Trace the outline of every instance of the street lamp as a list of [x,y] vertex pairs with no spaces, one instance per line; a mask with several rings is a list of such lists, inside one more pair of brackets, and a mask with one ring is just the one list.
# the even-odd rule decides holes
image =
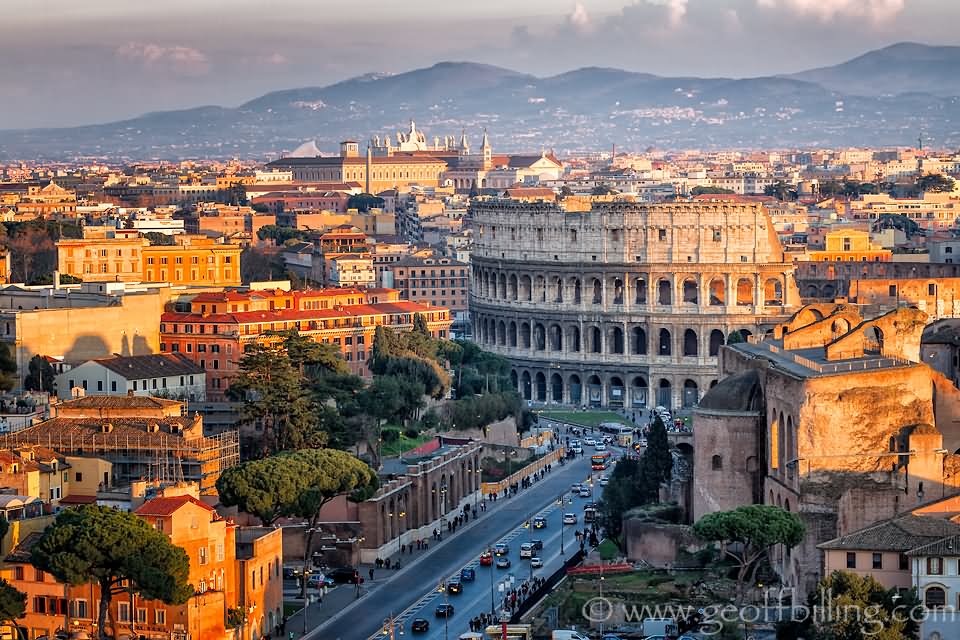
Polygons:
[[438,585],[438,591],[443,592],[444,596],[444,640],[448,640],[449,610],[449,597],[446,583],[441,580]]
[[[384,620],[382,631],[383,636],[388,636],[390,640],[395,640],[397,635],[402,636],[404,635],[404,629],[402,623],[398,623],[392,613],[389,617]],[[399,625],[399,630],[396,629]]]

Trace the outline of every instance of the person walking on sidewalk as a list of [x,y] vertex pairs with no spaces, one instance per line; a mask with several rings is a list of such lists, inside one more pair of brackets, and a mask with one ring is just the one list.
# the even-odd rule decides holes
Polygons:
[[374,568],[371,567],[368,572],[370,582],[371,580],[371,583],[374,579]]

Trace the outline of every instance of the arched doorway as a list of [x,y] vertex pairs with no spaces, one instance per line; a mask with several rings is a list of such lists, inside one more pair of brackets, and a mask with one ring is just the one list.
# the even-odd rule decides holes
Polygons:
[[708,352],[709,356],[714,357],[718,355],[720,347],[724,344],[724,336],[722,331],[715,329],[711,331],[709,341],[709,350]]
[[602,383],[600,379],[597,375],[592,375],[587,379],[588,403],[590,407],[600,407],[602,403]]
[[698,403],[698,386],[696,382],[690,379],[684,381],[682,401],[682,406],[689,409],[695,407]]
[[631,386],[631,402],[634,407],[647,407],[648,385],[647,380],[641,376],[636,376],[633,380]]
[[556,403],[563,403],[563,382],[561,377],[558,373],[553,373],[550,378],[551,394],[551,400]]
[[524,399],[528,401],[532,399],[532,390],[531,377],[528,371],[524,371],[521,377],[522,387],[521,393],[522,393]]
[[579,405],[583,402],[581,380],[579,376],[574,374],[569,377],[569,386],[570,402],[575,405]]
[[881,354],[883,353],[883,341],[884,339],[882,331],[875,325],[868,325],[863,332],[865,337],[864,350],[866,353]]
[[672,387],[670,382],[666,379],[661,379],[659,382],[657,392],[657,405],[667,408],[668,410],[672,410]]
[[621,378],[617,376],[612,376],[609,381],[608,396],[608,406],[621,407],[624,405],[624,398],[625,390],[623,382]]
[[537,402],[545,402],[547,397],[546,378],[542,372],[538,372],[535,376],[536,398]]
[[685,329],[683,337],[683,356],[688,357],[696,357],[698,354],[698,337],[696,333],[693,329]]

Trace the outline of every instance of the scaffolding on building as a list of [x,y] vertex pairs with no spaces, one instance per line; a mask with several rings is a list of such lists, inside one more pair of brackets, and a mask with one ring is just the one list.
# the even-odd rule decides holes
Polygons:
[[78,432],[72,429],[67,432],[44,428],[42,423],[26,430],[0,435],[0,447],[8,450],[26,446],[44,447],[64,455],[102,458],[114,464],[113,477],[115,482],[126,483],[137,480],[158,481],[164,483],[197,482],[203,494],[215,493],[215,481],[223,471],[239,463],[239,442],[237,431],[227,431],[219,434],[188,439],[164,433],[137,433],[127,429],[120,432]]

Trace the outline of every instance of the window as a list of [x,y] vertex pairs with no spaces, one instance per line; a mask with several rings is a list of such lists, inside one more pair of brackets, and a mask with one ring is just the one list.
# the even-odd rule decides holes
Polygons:
[[165,609],[155,609],[155,624],[161,626],[166,624],[166,613]]
[[714,455],[712,458],[712,470],[717,471],[722,469],[722,456],[718,455]]
[[[112,392],[116,392],[117,390],[117,382],[115,381],[111,381],[111,390]],[[173,345],[176,346],[178,345]]]
[[41,596],[35,596],[33,599],[33,611],[36,613],[46,613],[46,606],[47,602],[45,597]]
[[666,230],[664,229],[658,229],[658,241],[662,241],[666,240]]
[[14,567],[14,579],[18,581],[24,581],[24,567],[19,565]]
[[942,558],[932,557],[927,558],[927,575],[943,575],[943,571]]
[[71,617],[84,619],[88,617],[87,601],[82,599],[78,599],[71,601],[72,608]]
[[216,561],[221,563],[224,559],[224,546],[223,542],[217,542],[216,547]]
[[889,288],[888,292],[889,296],[894,297],[898,296],[897,295],[897,285],[889,285]]
[[208,562],[208,548],[205,546],[201,546],[199,549],[199,565],[206,565]]
[[907,555],[901,552],[898,559],[898,566],[899,570],[904,571],[909,570],[909,559]]
[[43,582],[44,580],[44,573],[42,570],[35,568],[34,571],[34,581],[39,582]]
[[927,609],[939,609],[944,607],[946,603],[945,590],[942,588],[937,586],[933,586],[926,589],[924,596],[924,604]]
[[136,611],[136,622],[142,624],[146,624],[147,620],[147,608],[138,608]]
[[713,241],[716,242],[721,242],[722,240],[722,232],[719,230],[714,230],[713,233]]
[[103,382],[102,380],[98,380],[97,383],[97,390],[99,391],[103,391]]
[[882,553],[872,553],[872,569],[878,570],[882,569]]
[[78,482],[82,482],[82,477],[83,479],[82,472],[76,472],[75,475],[75,481]]
[[846,552],[846,568],[851,569],[856,569],[856,552]]
[[928,286],[928,295],[935,295],[936,293],[936,285],[933,283],[929,283]]
[[130,605],[128,602],[124,602],[120,601],[122,602],[118,602],[118,622],[130,622]]

